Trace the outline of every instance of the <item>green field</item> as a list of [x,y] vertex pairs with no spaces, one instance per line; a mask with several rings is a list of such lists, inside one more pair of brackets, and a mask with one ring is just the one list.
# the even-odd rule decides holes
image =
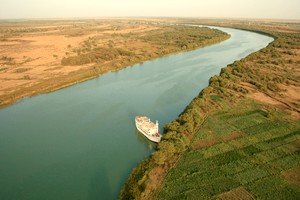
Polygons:
[[[167,175],[162,187],[155,196],[156,199],[204,199],[208,198],[225,199],[238,189],[243,188],[241,199],[248,197],[263,199],[296,199],[300,197],[300,188],[298,188],[282,175],[288,170],[299,168],[300,162],[299,152],[300,142],[300,121],[289,121],[284,118],[286,114],[248,100],[244,100],[225,110],[219,111],[208,117],[201,128],[196,134],[189,149],[182,155],[175,168],[172,168]],[[216,141],[210,145],[199,145],[208,141]]]

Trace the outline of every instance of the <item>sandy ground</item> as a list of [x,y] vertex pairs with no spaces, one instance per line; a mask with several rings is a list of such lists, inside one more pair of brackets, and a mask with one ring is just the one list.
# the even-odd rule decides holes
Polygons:
[[[1,63],[0,67],[5,69],[0,71],[0,94],[11,92],[21,86],[31,85],[42,80],[68,73],[79,69],[86,66],[62,66],[60,63],[60,59],[64,56],[69,44],[76,46],[82,41],[86,39],[89,35],[78,37],[66,37],[62,35],[35,35],[33,36],[24,36],[20,38],[10,38],[6,41],[0,43],[0,57],[5,56],[13,58],[15,63],[11,64]],[[53,56],[57,55],[57,57]]]
[[[65,24],[56,22],[52,24],[26,24],[8,25],[4,24],[0,24],[0,95],[12,94],[17,90],[31,86],[42,82],[46,80],[66,75],[72,72],[91,67],[93,64],[76,66],[65,66],[61,65],[61,59],[74,49],[81,46],[83,42],[90,38],[97,37],[98,45],[105,45],[112,34],[140,33],[158,28],[154,26],[146,24],[131,24],[127,22],[122,24],[115,22],[105,21],[100,23],[82,24],[73,23],[69,24],[69,22]],[[114,40],[114,43],[122,45],[123,41]],[[6,33],[11,29],[16,32]],[[10,58],[11,60],[7,60],[4,58]]]

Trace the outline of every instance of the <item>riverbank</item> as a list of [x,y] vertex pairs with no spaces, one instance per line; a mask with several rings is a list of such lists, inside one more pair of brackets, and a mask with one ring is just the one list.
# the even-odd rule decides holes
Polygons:
[[[28,199],[32,200],[50,197],[54,199],[100,199],[117,199],[121,189],[132,169],[140,162],[151,155],[155,150],[156,145],[152,143],[135,130],[134,117],[138,115],[147,115],[153,120],[157,119],[163,125],[173,120],[183,111],[186,106],[199,92],[199,87],[203,88],[207,86],[209,78],[219,73],[221,67],[244,57],[257,49],[261,49],[274,39],[245,31],[225,28],[221,30],[230,34],[231,38],[218,44],[138,64],[116,72],[103,74],[99,77],[58,91],[36,96],[1,110],[0,115],[1,136],[0,145],[2,154],[1,177],[5,177],[0,181],[2,190],[1,199],[7,199],[12,195],[22,199],[26,195]],[[218,55],[218,60],[214,58]]]
[[[291,198],[299,196],[299,181],[294,175],[298,173],[300,164],[299,151],[299,137],[300,74],[299,25],[295,24],[239,21],[227,21],[212,20],[206,24],[230,27],[262,32],[272,36],[276,39],[265,48],[229,65],[221,70],[220,75],[212,77],[207,88],[187,106],[184,112],[175,120],[165,126],[165,135],[156,152],[133,170],[120,194],[120,199],[162,199],[203,197],[204,198],[220,198],[233,197],[238,194],[251,199],[256,198],[265,198],[270,195],[276,198]],[[205,24],[204,20],[186,20],[182,23]]]
[[229,39],[229,35],[220,31],[206,28],[186,27],[162,25],[157,19],[150,20],[144,19],[114,19],[100,19],[98,20],[80,20],[67,21],[69,20],[16,22],[12,23],[8,22],[1,22],[0,27],[0,46],[4,49],[0,53],[0,108],[9,105],[25,97],[29,97],[44,93],[50,92],[94,78],[102,74],[112,71],[116,71],[132,65],[157,58],[214,44]]

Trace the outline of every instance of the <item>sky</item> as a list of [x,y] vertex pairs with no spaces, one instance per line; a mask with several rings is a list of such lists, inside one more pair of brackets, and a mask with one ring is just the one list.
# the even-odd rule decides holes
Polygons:
[[278,19],[300,19],[300,0],[0,0],[0,19],[44,18],[59,18],[82,17],[192,17],[215,18],[255,18]]

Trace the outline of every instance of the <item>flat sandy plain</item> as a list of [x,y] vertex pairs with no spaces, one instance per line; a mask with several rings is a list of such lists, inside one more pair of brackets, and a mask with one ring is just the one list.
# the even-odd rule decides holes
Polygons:
[[[0,22],[0,97],[3,97],[1,101],[6,101],[8,95],[15,96],[12,98],[19,99],[23,96],[30,96],[30,93],[35,93],[35,90],[47,90],[47,87],[40,85],[45,84],[50,80],[68,75],[73,72],[90,69],[93,64],[75,65],[61,65],[62,58],[72,54],[76,54],[79,48],[84,48],[84,42],[94,38],[94,46],[107,46],[111,43],[116,46],[125,46],[135,51],[138,46],[139,49],[146,48],[147,43],[139,42],[133,42],[122,37],[121,35],[148,32],[159,28],[155,25],[144,23],[134,24],[133,22],[125,20],[122,21],[106,19],[108,20],[55,20],[51,21],[47,20],[35,21],[4,21]],[[41,86],[27,92],[21,92],[22,89],[28,88],[39,85]]]
[[96,77],[101,74],[111,71],[115,71],[134,64],[179,52],[207,46],[224,40],[229,38],[229,35],[220,31],[202,28],[200,32],[196,27],[188,27],[169,25],[172,21],[168,19],[168,24],[164,23],[162,19],[144,19],[140,18],[136,19],[119,19],[116,18],[112,19],[83,19],[37,20],[0,21],[0,107],[10,104],[22,98],[56,90],[89,79]]

